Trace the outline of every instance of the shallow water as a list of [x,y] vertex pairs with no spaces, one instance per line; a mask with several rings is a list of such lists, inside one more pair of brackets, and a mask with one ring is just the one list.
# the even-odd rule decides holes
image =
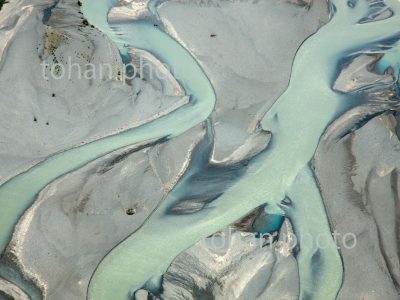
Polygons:
[[[185,78],[181,83],[188,95],[191,95],[190,102],[186,105],[174,111],[173,115],[165,115],[141,127],[129,130],[125,132],[92,142],[86,145],[74,148],[54,155],[21,174],[4,183],[0,189],[0,204],[2,208],[0,212],[0,249],[2,253],[9,242],[15,224],[19,218],[35,199],[37,194],[48,184],[57,178],[82,166],[91,161],[106,154],[129,145],[140,145],[175,137],[185,132],[205,120],[212,111],[215,103],[215,96],[211,85],[200,67],[187,51],[171,38],[156,28],[140,22],[134,30],[138,35],[143,37],[135,47],[147,49],[154,48],[154,54],[159,56],[164,61],[174,63],[176,70],[172,72],[174,76]],[[99,28],[106,23],[102,17],[101,12],[106,13],[113,1],[108,1],[102,6],[97,4],[94,6],[99,23]],[[184,77],[180,74],[191,74]],[[120,40],[117,44],[121,46]],[[88,9],[88,5],[83,7]]]
[[[313,245],[301,250],[298,257],[302,299],[335,299],[342,280],[342,266],[339,254],[331,238],[329,225],[319,192],[311,171],[309,165],[320,138],[327,126],[340,114],[359,103],[342,95],[334,93],[331,88],[337,74],[340,61],[361,50],[373,42],[397,33],[392,24],[384,24],[360,30],[357,17],[362,18],[367,12],[366,7],[361,4],[354,7],[340,4],[335,6],[337,14],[332,21],[304,43],[298,52],[294,64],[290,84],[287,90],[278,100],[261,122],[263,129],[272,131],[272,142],[267,151],[251,161],[246,173],[239,180],[213,201],[210,207],[190,215],[170,215],[168,209],[175,203],[182,200],[182,186],[177,187],[167,198],[141,229],[115,248],[100,264],[91,282],[89,293],[90,299],[101,299],[116,295],[122,299],[127,296],[126,290],[134,291],[143,286],[150,277],[159,278],[176,255],[200,239],[234,222],[256,207],[266,202],[270,213],[282,213],[282,209],[290,217],[300,238],[304,234],[310,234],[314,237],[324,237],[330,241],[324,249],[320,249]],[[289,207],[279,204],[285,196],[291,197],[293,205]],[[109,278],[118,278],[117,285],[110,283]],[[342,44],[337,42],[339,35],[343,40]],[[319,274],[317,279],[314,274]]]
[[[333,91],[332,87],[343,61],[350,60],[352,56],[372,48],[381,53],[388,53],[377,66],[382,73],[390,67],[398,71],[398,54],[393,47],[381,46],[381,41],[398,36],[400,5],[398,1],[388,1],[395,13],[390,19],[366,24],[358,24],[359,20],[368,14],[369,8],[363,0],[358,3],[331,1],[335,14],[332,20],[302,45],[295,58],[289,87],[261,121],[262,129],[272,132],[272,140],[266,151],[253,158],[240,174],[235,173],[231,182],[206,201],[206,205],[195,213],[171,214],[171,207],[186,200],[192,189],[189,172],[140,229],[110,252],[99,265],[91,281],[89,292],[89,299],[127,299],[129,294],[142,287],[149,281],[154,283],[164,272],[176,255],[203,238],[233,223],[257,207],[267,203],[267,212],[271,214],[285,214],[289,216],[299,237],[308,233],[315,237],[325,237],[329,242],[324,249],[311,245],[301,248],[298,257],[301,299],[335,299],[342,281],[342,265],[339,254],[331,238],[331,233],[324,207],[309,164],[321,137],[328,125],[344,112],[360,103],[350,97]],[[122,55],[126,55],[131,47],[146,50],[168,65],[173,67],[173,73],[191,99],[189,104],[169,114],[143,126],[53,156],[4,184],[0,189],[0,244],[2,252],[8,243],[14,225],[20,216],[34,200],[39,191],[56,178],[114,150],[133,144],[141,144],[160,139],[174,138],[207,119],[214,107],[215,96],[209,80],[192,56],[178,43],[153,24],[142,21],[108,25],[106,16],[109,9],[117,3],[111,0],[100,1],[84,0],[82,10],[87,19],[116,43]],[[209,167],[201,168],[192,164],[195,173],[213,174],[216,170]],[[281,204],[285,197],[291,198],[291,204]],[[153,15],[156,4],[154,0]]]
[[158,21],[160,18],[159,14],[157,10],[157,6],[161,0],[150,0],[148,6],[149,10],[157,19]]

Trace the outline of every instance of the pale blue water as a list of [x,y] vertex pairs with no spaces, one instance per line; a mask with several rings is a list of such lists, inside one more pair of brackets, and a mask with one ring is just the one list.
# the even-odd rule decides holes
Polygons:
[[[337,74],[339,62],[355,53],[374,47],[387,54],[378,66],[382,71],[390,66],[395,69],[399,61],[397,51],[390,52],[390,47],[380,48],[380,41],[398,36],[400,4],[396,1],[387,1],[395,12],[392,18],[374,23],[359,25],[357,21],[369,13],[364,1],[353,2],[331,1],[335,14],[331,21],[303,44],[296,55],[289,86],[261,122],[262,129],[272,132],[272,142],[268,149],[250,162],[244,174],[213,201],[209,207],[194,214],[178,215],[170,214],[170,207],[178,202],[188,186],[173,190],[160,206],[140,229],[110,252],[99,265],[90,283],[89,300],[127,299],[131,293],[145,285],[148,280],[154,283],[165,271],[175,256],[201,239],[233,223],[255,208],[268,202],[267,213],[275,215],[287,214],[291,219],[299,237],[307,233],[315,237],[325,237],[329,241],[326,248],[320,250],[314,245],[302,248],[298,256],[301,299],[335,299],[342,281],[342,262],[332,239],[329,225],[319,192],[309,165],[320,138],[327,126],[343,112],[358,103],[346,95],[335,93],[331,88]],[[14,225],[41,189],[56,178],[77,168],[94,159],[127,145],[138,144],[162,138],[174,138],[208,118],[214,107],[215,96],[209,80],[192,56],[179,44],[152,24],[141,22],[123,23],[109,27],[106,17],[108,10],[117,3],[111,0],[84,0],[82,10],[88,21],[109,36],[125,55],[130,47],[148,50],[165,63],[176,68],[174,74],[191,97],[190,103],[167,116],[135,129],[57,154],[4,184],[0,189],[0,246],[2,251],[7,245]],[[322,263],[317,271],[311,261],[317,254]],[[287,195],[294,205],[286,206],[280,203]],[[128,50],[122,46],[129,44]]]
[[[400,74],[400,59],[399,61],[400,53],[400,42],[397,42],[395,46],[386,52],[386,54],[379,61],[376,65],[376,70],[377,68],[378,73],[382,74],[388,71],[392,72],[393,76],[397,82],[398,80],[399,82]],[[400,94],[400,89],[398,89],[397,93]]]
[[160,1],[161,0],[150,0],[148,6],[149,9],[151,13],[155,16],[157,20],[160,20],[160,18],[159,14],[157,10],[157,6]]
[[[130,145],[142,145],[156,140],[174,138],[207,119],[215,106],[215,95],[213,89],[206,76],[200,67],[187,51],[171,38],[156,28],[141,23],[136,25],[129,34],[137,34],[140,38],[136,44],[132,38],[132,45],[139,48],[154,50],[153,53],[165,62],[170,63],[176,70],[171,72],[178,78],[183,78],[180,82],[185,89],[186,93],[191,96],[188,104],[176,110],[172,114],[164,116],[143,126],[93,142],[89,144],[68,150],[54,155],[21,174],[4,183],[0,188],[0,252],[3,252],[11,237],[14,226],[20,217],[35,199],[38,193],[47,185],[59,177],[111,152]],[[103,25],[108,27],[105,17],[108,10],[116,1],[97,2],[92,8],[85,4],[83,8],[95,11],[92,19],[90,14],[85,15],[90,21],[101,29]],[[123,41],[110,29],[107,33],[112,37],[123,53]],[[13,277],[8,280],[14,281]],[[3,271],[2,275],[7,276]]]
[[[335,299],[342,281],[342,265],[340,257],[331,237],[330,229],[323,204],[309,165],[320,138],[327,126],[341,113],[359,103],[332,91],[331,86],[337,74],[336,65],[353,51],[358,51],[375,41],[398,32],[392,23],[363,29],[358,26],[356,16],[362,17],[367,13],[366,6],[336,2],[332,2],[337,12],[332,21],[304,43],[297,53],[293,68],[290,84],[287,90],[278,100],[261,122],[263,128],[272,132],[272,144],[268,151],[252,161],[244,175],[213,202],[210,208],[190,215],[169,215],[169,207],[181,199],[181,188],[174,189],[167,198],[141,229],[119,245],[102,261],[92,279],[89,291],[89,299],[106,299],[113,295],[121,299],[128,297],[126,291],[141,288],[152,278],[159,278],[176,255],[197,241],[225,227],[260,205],[267,202],[269,213],[278,215],[284,212],[290,216],[299,237],[306,234],[311,234],[313,238],[323,238],[329,242],[323,250],[313,245],[303,247],[298,256],[301,299]],[[285,196],[289,196],[295,205],[288,207],[279,204]],[[120,26],[119,31],[136,40],[138,36],[129,34],[130,28],[125,30]],[[311,263],[314,257],[319,257],[319,270]]]

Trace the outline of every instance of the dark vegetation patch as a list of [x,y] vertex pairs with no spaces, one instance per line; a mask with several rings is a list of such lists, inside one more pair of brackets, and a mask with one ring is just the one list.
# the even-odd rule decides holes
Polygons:
[[0,10],[1,10],[3,5],[7,3],[9,3],[9,1],[5,0],[0,0]]
[[126,214],[132,216],[130,215],[134,215],[136,213],[136,209],[134,208],[129,208],[127,209],[126,210]]

